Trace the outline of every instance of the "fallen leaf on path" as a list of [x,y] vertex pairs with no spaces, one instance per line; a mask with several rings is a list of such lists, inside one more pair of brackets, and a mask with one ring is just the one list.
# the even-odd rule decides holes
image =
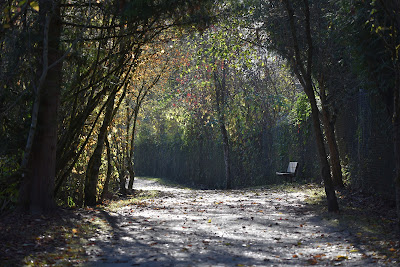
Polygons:
[[348,259],[348,257],[343,255],[338,255],[340,256],[337,256],[335,260],[337,261],[341,261],[347,259]]
[[318,254],[316,255],[315,255],[312,257],[320,259],[321,258],[327,255],[323,254]]
[[307,261],[310,265],[314,265],[318,264],[318,261],[314,258],[310,258],[312,259],[308,259]]

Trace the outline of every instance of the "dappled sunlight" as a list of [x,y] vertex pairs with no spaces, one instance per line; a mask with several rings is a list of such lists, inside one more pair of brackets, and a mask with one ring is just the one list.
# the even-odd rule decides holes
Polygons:
[[153,181],[138,179],[135,182],[136,189],[144,190],[148,189],[175,193],[156,198],[144,199],[139,203],[132,203],[112,212],[98,211],[98,217],[108,225],[108,235],[99,234],[92,246],[88,247],[89,262],[96,266],[107,265],[119,262],[131,265],[150,266],[186,266],[190,264],[199,265],[246,266],[322,264],[333,264],[337,263],[373,265],[376,260],[368,257],[364,247],[357,245],[357,241],[349,231],[339,228],[308,209],[306,202],[307,194],[300,192],[271,191],[267,189],[218,191],[214,190],[191,190],[164,186]]

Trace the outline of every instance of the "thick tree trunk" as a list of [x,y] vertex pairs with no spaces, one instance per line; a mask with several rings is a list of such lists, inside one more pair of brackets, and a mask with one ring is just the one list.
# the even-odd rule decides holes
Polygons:
[[[57,134],[57,117],[60,98],[61,79],[62,69],[61,62],[57,64],[53,65],[60,57],[59,43],[61,30],[60,13],[59,7],[53,7],[54,1],[43,0],[39,2],[40,8],[40,13],[42,20],[41,29],[45,37],[41,45],[43,49],[43,60],[41,68],[45,73],[45,77],[39,95],[39,104],[37,116],[36,130],[34,134],[31,149],[26,166],[26,171],[21,185],[20,192],[19,205],[25,211],[36,214],[41,213],[50,212],[56,207],[53,194],[55,176],[56,156]],[[50,24],[44,21],[50,18]],[[48,25],[48,32],[46,28]]]
[[99,171],[101,164],[101,159],[107,133],[107,129],[110,124],[112,117],[114,106],[115,92],[109,96],[109,101],[101,128],[99,133],[96,147],[89,161],[86,173],[85,186],[85,205],[90,206],[95,206],[97,202],[96,195],[97,197],[97,191],[98,177]]

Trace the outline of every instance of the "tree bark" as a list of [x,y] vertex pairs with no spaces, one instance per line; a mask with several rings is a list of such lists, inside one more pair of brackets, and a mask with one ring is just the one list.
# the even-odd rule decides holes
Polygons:
[[321,105],[323,125],[324,125],[325,134],[328,145],[330,158],[330,162],[332,170],[332,178],[333,186],[336,187],[342,188],[344,187],[341,167],[339,150],[335,134],[335,130],[334,121],[332,121],[328,106],[327,105],[325,85],[323,78],[320,78],[319,84],[320,86],[320,93],[322,105]]
[[101,201],[102,201],[106,198],[109,193],[109,184],[111,179],[112,173],[112,162],[111,155],[110,146],[107,136],[105,139],[105,143],[107,154],[107,171],[106,178],[104,183],[103,190],[101,196]]
[[327,199],[328,209],[329,212],[338,212],[339,208],[336,196],[335,191],[331,177],[330,168],[329,161],[328,163],[325,147],[324,138],[320,127],[319,112],[316,102],[315,97],[313,90],[311,85],[311,89],[309,86],[306,93],[309,98],[311,106],[311,115],[313,123],[314,133],[315,133],[318,151],[321,167],[321,175],[324,181],[325,191]]
[[118,171],[119,176],[120,188],[120,192],[122,195],[126,195],[127,191],[126,188],[126,184],[125,169],[124,171],[123,169]]
[[[133,190],[133,185],[135,176],[134,167],[134,147],[135,135],[137,120],[138,115],[140,108],[141,103],[140,99],[140,95],[139,95],[136,102],[136,105],[133,111],[134,112],[133,116],[133,120],[132,133],[130,137],[129,157],[128,158],[128,171],[129,175],[128,190]],[[127,130],[129,131],[129,127]]]
[[[19,205],[22,210],[35,214],[51,212],[56,206],[54,200],[53,190],[54,186],[56,161],[57,129],[57,117],[59,105],[62,71],[62,66],[61,62],[57,62],[61,55],[59,47],[61,30],[60,11],[56,1],[44,0],[39,1],[41,23],[40,28],[44,34],[43,43],[40,44],[43,50],[43,61],[38,69],[42,69],[42,73],[46,73],[42,86],[38,95],[39,99],[38,104],[36,129],[33,135],[30,152],[27,157],[26,168],[20,190]],[[50,18],[50,23],[45,22]]]
[[109,97],[107,107],[102,125],[99,133],[96,147],[89,161],[86,173],[85,184],[85,205],[90,206],[95,206],[97,203],[97,191],[98,177],[99,171],[101,164],[101,159],[105,142],[106,136],[108,131],[107,129],[110,124],[112,120],[112,116],[114,108],[115,91]]

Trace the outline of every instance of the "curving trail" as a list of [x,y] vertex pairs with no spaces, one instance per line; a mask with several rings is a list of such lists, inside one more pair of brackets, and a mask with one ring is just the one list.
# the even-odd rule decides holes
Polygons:
[[314,214],[305,205],[305,193],[287,193],[269,190],[234,190],[228,191],[179,189],[160,185],[151,180],[135,179],[135,189],[163,191],[160,198],[145,200],[135,205],[126,206],[113,213],[99,211],[98,215],[106,223],[107,227],[99,227],[97,235],[91,238],[86,250],[89,254],[89,265],[98,266],[292,266],[315,265],[378,266],[380,262],[372,257],[373,252],[358,244],[357,236],[346,230],[331,226],[321,217]]

